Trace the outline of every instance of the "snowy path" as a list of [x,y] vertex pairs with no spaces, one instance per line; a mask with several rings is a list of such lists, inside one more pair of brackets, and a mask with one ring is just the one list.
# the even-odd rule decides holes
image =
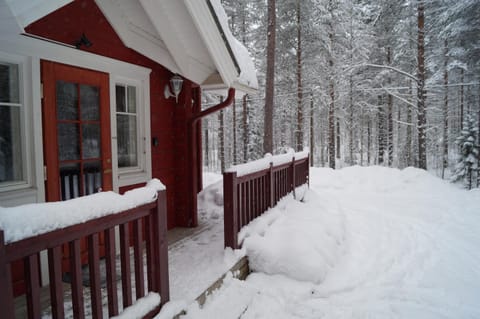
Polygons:
[[[335,171],[327,169],[312,169],[311,192],[308,192],[305,205],[288,199],[264,218],[269,222],[254,224],[249,232],[251,243],[247,243],[247,253],[254,257],[253,265],[258,270],[244,282],[232,279],[206,303],[203,309],[191,304],[185,318],[419,318],[480,318],[480,191],[463,191],[422,171],[410,168],[402,171],[378,167],[366,168],[353,167]],[[288,225],[297,226],[295,219],[301,219],[307,216],[316,232],[315,236],[304,224],[305,232],[288,233]],[[298,248],[291,244],[282,252],[268,242],[273,238],[280,245],[284,244],[274,234],[280,231],[287,234],[288,242],[299,243]],[[302,280],[302,274],[314,274],[317,269],[326,273],[324,280],[318,281],[316,276],[310,275],[311,280]],[[301,253],[321,255],[308,261]],[[308,250],[302,236],[312,242],[313,249]],[[336,238],[334,245],[328,242],[328,238]],[[335,227],[340,220],[344,227]],[[314,219],[323,214],[325,219]],[[299,266],[298,260],[302,260],[304,264]]]

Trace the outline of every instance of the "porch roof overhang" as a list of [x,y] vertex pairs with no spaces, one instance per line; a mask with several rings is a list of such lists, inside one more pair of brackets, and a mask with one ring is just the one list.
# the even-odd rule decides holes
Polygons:
[[[234,88],[238,91],[246,93],[253,93],[259,88],[253,62],[246,48],[234,38],[228,26],[226,13],[218,0],[94,0],[118,35],[126,46],[157,62],[173,72],[181,75],[208,90],[223,90],[229,88]],[[18,31],[23,32],[25,27],[72,1],[73,0],[3,0],[16,19]]]

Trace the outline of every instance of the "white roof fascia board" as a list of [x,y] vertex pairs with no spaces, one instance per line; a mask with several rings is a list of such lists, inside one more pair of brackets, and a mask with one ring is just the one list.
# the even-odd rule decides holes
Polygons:
[[185,5],[188,10],[193,21],[203,39],[206,46],[223,80],[226,87],[232,87],[235,80],[238,78],[239,74],[232,58],[221,35],[221,30],[219,30],[206,1],[204,0],[184,0]]
[[164,0],[160,1],[156,0],[139,0],[149,18],[159,34],[171,55],[175,61],[180,71],[179,73],[187,77],[190,73],[190,59],[187,53],[187,48],[183,46],[179,38],[180,34],[175,27],[178,17],[176,17],[174,13],[179,11],[178,6],[183,4],[177,0]]
[[52,12],[60,8],[73,1],[74,0],[6,0],[13,12],[16,17],[19,24],[23,28],[47,15]]
[[124,44],[126,46],[155,61],[174,73],[179,73],[180,69],[170,53],[159,41],[146,34],[140,30],[133,24],[129,23],[128,18],[124,15],[123,11],[119,5],[115,0],[94,0],[108,21]]

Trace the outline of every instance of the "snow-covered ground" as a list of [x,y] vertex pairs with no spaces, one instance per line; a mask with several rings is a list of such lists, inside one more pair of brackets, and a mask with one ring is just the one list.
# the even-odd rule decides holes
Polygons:
[[464,191],[421,170],[410,168],[401,170],[378,167],[351,167],[337,170],[315,168],[311,170],[311,190],[299,192],[304,201],[294,200],[291,196],[284,199],[277,206],[242,230],[241,235],[254,272],[245,282],[230,278],[221,289],[212,294],[201,309],[194,303],[188,306],[185,318],[437,318],[480,318],[480,190]]

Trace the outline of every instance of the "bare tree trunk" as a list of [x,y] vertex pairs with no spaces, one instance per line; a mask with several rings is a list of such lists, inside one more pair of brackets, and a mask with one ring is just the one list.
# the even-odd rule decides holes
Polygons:
[[367,120],[367,165],[370,165],[371,161],[371,124],[371,120],[369,117]]
[[302,75],[302,47],[301,36],[302,32],[301,25],[301,1],[297,0],[297,13],[296,11],[297,19],[297,127],[295,137],[296,135],[296,151],[303,151],[303,98]]
[[464,70],[462,67],[461,71],[461,75],[460,84],[461,82],[460,89],[460,131],[463,130],[464,114],[464,84],[463,86],[464,80]]
[[232,107],[232,114],[233,120],[232,118],[233,126],[233,165],[236,165],[237,163],[237,141],[236,137],[237,133],[236,116],[236,103],[235,99],[234,99]]
[[338,118],[336,120],[336,157],[337,159],[341,159],[341,153],[340,149],[341,145],[340,132],[340,122]]
[[[412,166],[413,164],[412,144],[413,138],[413,127],[412,110],[412,106],[408,104],[407,105],[407,118],[406,120],[408,124],[406,130],[406,144],[405,148],[406,152],[406,165],[408,166]],[[409,90],[409,95],[413,97],[412,82],[413,81],[410,81]]]
[[315,142],[314,133],[314,106],[313,93],[311,93],[310,100],[310,164],[313,168],[314,164]]
[[275,70],[275,62],[276,18],[276,13],[275,0],[268,0],[268,15],[267,38],[267,60],[266,83],[265,111],[264,124],[264,153],[273,153],[273,124],[274,92]]
[[445,170],[448,166],[448,145],[449,147],[448,138],[448,42],[446,39],[444,42],[444,95],[443,118],[443,139],[442,170],[441,174],[442,180],[445,176]]
[[365,125],[364,112],[363,108],[362,106],[361,110],[359,128],[360,146],[360,165],[363,166],[364,164],[364,140],[364,123]]
[[386,125],[385,113],[385,109],[383,103],[383,96],[379,94],[378,99],[379,106],[378,111],[378,129],[377,133],[378,143],[378,164],[380,165],[384,164],[385,160],[385,152],[387,141],[386,134],[386,130],[385,123]]
[[[388,132],[387,136],[387,140],[388,166],[391,167],[393,162],[393,98],[391,94],[388,94],[387,97],[387,128]],[[387,64],[391,66],[391,49],[389,46],[387,49]],[[391,83],[391,78],[389,75],[387,81],[389,87]]]
[[329,32],[329,40],[330,44],[329,55],[329,74],[330,78],[329,89],[330,100],[328,114],[328,157],[329,167],[335,169],[335,154],[336,156],[335,147],[335,88],[333,74],[334,65],[333,56],[334,35],[333,30],[333,7],[332,0],[329,0],[329,5],[328,5],[330,13]]
[[[354,142],[353,138],[354,124],[354,113],[353,92],[353,79],[352,74],[350,74],[349,81],[349,104],[350,102],[349,109],[349,159],[349,163],[350,165],[354,165],[353,153],[354,153]],[[353,63],[353,57],[352,59],[352,65]]]
[[205,138],[205,160],[204,162],[207,168],[211,167],[210,166],[209,155],[210,150],[209,149],[209,128],[208,130],[209,124],[208,119],[205,119],[205,130],[204,134]]
[[323,125],[323,121],[320,121],[321,124],[320,129],[320,163],[321,167],[325,167],[325,130]]
[[219,125],[219,129],[218,133],[220,145],[219,156],[221,168],[221,172],[222,174],[225,170],[225,152],[224,131],[224,114],[223,110],[220,110],[218,114]]
[[418,13],[418,40],[417,44],[418,48],[418,55],[417,59],[418,63],[417,103],[418,113],[417,119],[418,125],[418,160],[419,168],[427,170],[426,143],[426,110],[425,101],[426,97],[425,82],[425,65],[424,28],[425,23],[424,10],[424,0],[419,0],[417,9]]
[[248,110],[247,99],[247,95],[244,95],[242,102],[243,106],[242,122],[243,132],[243,161],[244,163],[248,162],[248,146],[249,142],[248,129]]

